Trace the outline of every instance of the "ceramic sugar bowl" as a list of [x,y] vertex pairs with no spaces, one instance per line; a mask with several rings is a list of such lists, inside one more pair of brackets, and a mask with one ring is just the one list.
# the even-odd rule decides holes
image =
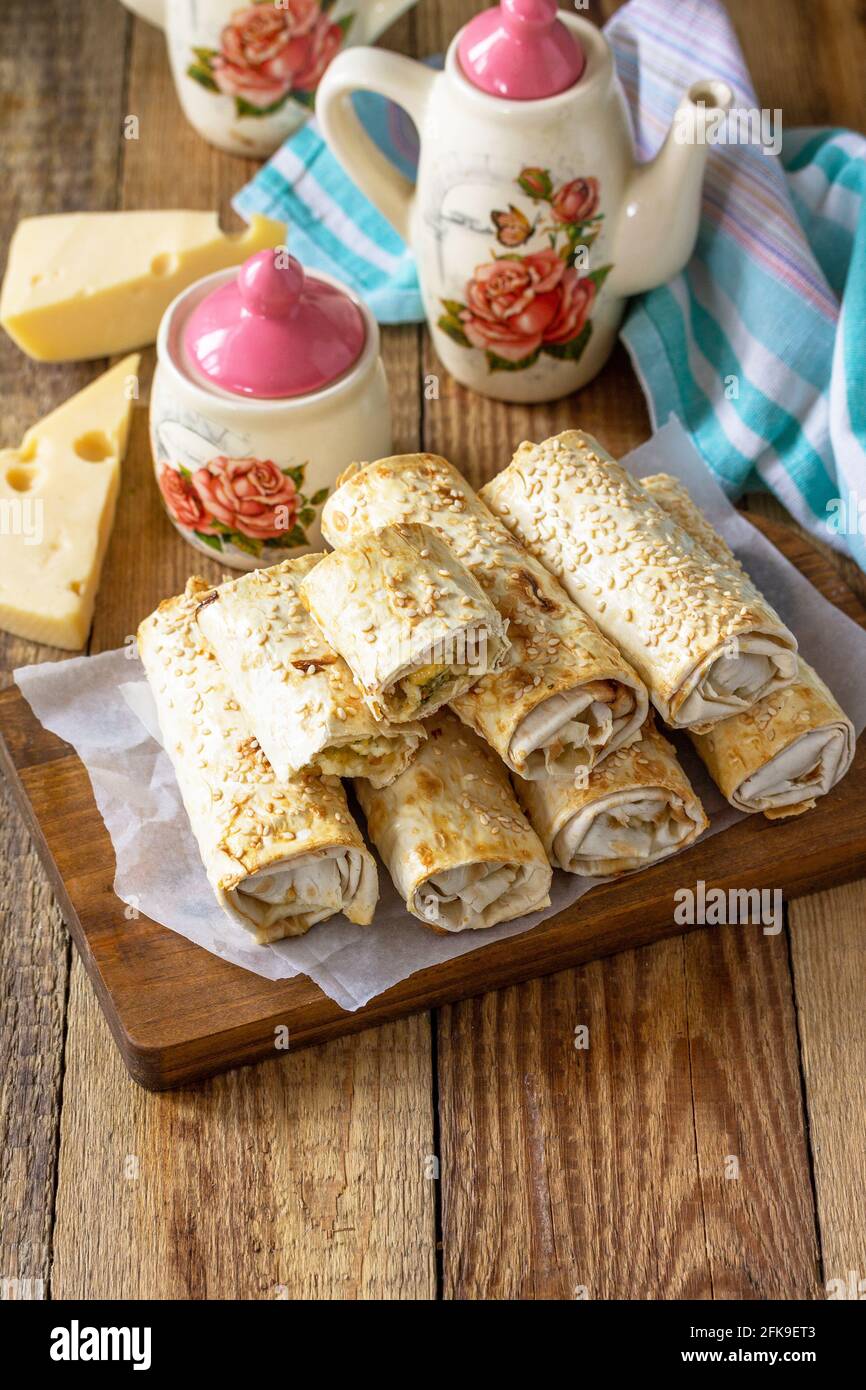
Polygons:
[[236,569],[255,569],[321,547],[320,512],[338,476],[350,462],[387,456],[391,451],[390,403],[376,320],[366,306],[331,276],[309,273],[283,248],[256,253],[242,267],[208,276],[177,297],[164,315],[157,341],[158,363],[151,396],[150,433],[156,478],[170,519],[186,540],[201,551]]
[[[593,24],[557,8],[556,0],[506,0],[472,19],[452,41],[442,73],[394,53],[359,47],[336,56],[320,84],[315,111],[326,139],[352,176],[411,246],[416,255],[428,322],[439,357],[456,380],[484,394],[514,402],[553,400],[579,388],[601,368],[614,344],[627,297],[662,284],[682,269],[695,247],[708,145],[707,125],[729,106],[733,96],[726,84],[708,78],[685,91],[667,139],[651,164],[636,163],[629,115],[606,38]],[[419,131],[422,149],[415,188],[388,162],[362,129],[350,98],[359,89],[378,92],[405,107]]]

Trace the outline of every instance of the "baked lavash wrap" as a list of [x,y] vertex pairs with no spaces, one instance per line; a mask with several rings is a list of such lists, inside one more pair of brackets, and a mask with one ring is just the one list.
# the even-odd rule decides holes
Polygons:
[[390,725],[374,720],[344,660],[330,647],[298,596],[301,583],[323,556],[312,553],[232,580],[207,593],[197,611],[197,620],[277,777],[284,782],[307,767],[324,775],[365,776],[377,787],[389,783],[406,767],[425,734],[419,722]]
[[366,818],[368,831],[409,911],[426,925],[442,933],[484,928],[548,907],[552,870],[542,845],[517,804],[505,768],[493,750],[444,708],[427,721],[428,736],[408,769],[388,787],[378,790],[361,778],[354,785]]
[[660,715],[669,726],[702,732],[791,684],[797,675],[797,640],[742,570],[710,555],[590,436],[572,429],[539,444],[521,443],[510,465],[482,489],[482,499],[552,573],[640,674]]
[[462,721],[488,742],[511,770],[527,779],[552,775],[572,778],[638,736],[649,704],[646,690],[636,673],[548,573],[491,514],[459,472],[443,458],[428,454],[407,454],[352,467],[343,474],[322,512],[323,535],[338,550],[380,525],[413,521],[429,526],[442,536],[480,585],[506,624],[511,645],[499,669],[486,675],[469,690],[449,702]]
[[573,874],[596,877],[616,876],[646,868],[691,845],[709,825],[702,806],[676,756],[675,750],[659,732],[651,715],[644,726],[642,740],[618,750],[591,773],[583,787],[552,778],[532,783],[514,779],[517,796],[554,866]]
[[415,523],[388,525],[363,535],[326,557],[308,573],[300,588],[301,597],[329,644],[345,658],[375,719],[396,723],[429,716],[497,667],[510,646],[503,620],[474,578],[433,530]]
[[[692,742],[717,785],[730,803],[742,812],[762,812],[768,819],[789,817],[807,812],[845,776],[853,761],[856,745],[855,728],[817,672],[798,655],[797,676],[793,684],[701,735],[692,734]],[[679,480],[661,473],[644,479],[642,484],[652,497],[717,560],[743,570],[725,541],[710,525]]]
[[212,586],[193,576],[182,595],[165,601],[138,628],[138,648],[154,697],[165,748],[173,764],[186,811],[217,901],[232,921],[248,930],[262,944],[298,934],[341,911],[354,923],[370,924],[378,897],[377,867],[348,808],[341,782],[306,772],[289,781],[279,781],[262,751],[195,619],[197,608]]

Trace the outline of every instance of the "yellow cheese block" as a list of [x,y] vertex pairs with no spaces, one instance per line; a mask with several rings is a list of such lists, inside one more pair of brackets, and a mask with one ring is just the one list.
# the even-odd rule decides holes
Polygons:
[[173,298],[198,278],[242,262],[257,251],[285,243],[286,225],[257,215],[239,236],[221,233],[216,213],[187,211],[116,212],[48,215],[22,220],[13,235],[0,301],[0,323],[23,350],[38,361],[58,361],[105,357],[155,342],[161,316]]
[[0,450],[0,627],[18,636],[70,650],[82,649],[88,637],[104,556],[113,523],[140,357],[132,354],[28,430],[19,448]]

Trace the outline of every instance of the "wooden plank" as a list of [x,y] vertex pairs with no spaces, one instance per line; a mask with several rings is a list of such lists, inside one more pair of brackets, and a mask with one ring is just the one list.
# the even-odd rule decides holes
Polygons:
[[435,1293],[434,1188],[427,1176],[433,1124],[431,1087],[417,1084],[430,1070],[430,1030],[424,1016],[251,1069],[245,1069],[190,1091],[155,1097],[136,1089],[121,1066],[80,961],[73,968],[66,1090],[71,1100],[64,1106],[52,1286],[56,1298],[256,1299],[431,1298]]
[[[847,126],[862,130],[864,122],[864,90],[856,75],[866,61],[866,30],[861,9],[845,0],[820,0],[812,9],[783,0],[763,0],[759,6],[747,0],[730,0],[727,6],[746,56],[761,106],[772,109],[783,109],[785,126],[816,125]],[[815,44],[815,34],[821,32],[821,43]]]
[[[441,1010],[438,1033],[445,1293],[447,1298],[784,1298],[813,1296],[816,1286],[816,1252],[785,937],[764,938],[756,928],[719,928],[620,956]],[[575,1029],[587,1028],[586,1046],[576,1046]]]
[[713,1298],[786,1299],[820,1297],[819,1265],[808,1149],[802,1105],[800,1067],[786,933],[765,936],[760,927],[736,926],[698,931],[683,941],[691,1094],[700,1185],[700,1205],[710,1263]]
[[[270,1053],[273,1026],[289,1024],[294,1045],[310,1044],[428,1007],[679,933],[672,915],[673,895],[684,874],[724,887],[781,887],[791,897],[861,874],[866,865],[866,744],[860,747],[854,768],[812,817],[775,825],[753,816],[647,872],[598,887],[576,905],[526,934],[486,945],[468,955],[415,974],[348,1016],[305,978],[270,983],[232,966],[142,917],[130,922],[112,891],[114,855],[82,764],[62,742],[41,728],[17,690],[0,695],[0,723],[8,764],[67,911],[67,917],[131,1071],[146,1086],[161,1088]],[[796,559],[819,587],[846,599],[847,611],[866,623],[866,614],[817,553],[788,532],[762,523],[790,557]]]
[[[197,1094],[157,1102],[133,1086],[125,1074],[79,964],[70,1000],[68,1093],[76,1099],[64,1112],[57,1199],[54,1288],[59,1297],[431,1297],[435,1291],[434,1188],[424,1177],[423,1157],[432,1147],[430,1020],[421,1017],[239,1075]],[[139,119],[140,139],[123,144],[122,205],[129,207],[219,207],[225,227],[234,223],[228,200],[256,166],[214,151],[196,136],[181,117],[159,31],[135,24],[127,106]],[[92,633],[92,652],[120,645],[161,598],[181,588],[188,574],[201,569],[214,581],[222,570],[187,547],[166,520],[153,480],[145,409],[136,410],[120,505]],[[398,448],[416,448],[420,373],[417,329],[407,328],[386,337],[385,351],[394,400]],[[233,971],[223,986],[243,1007],[244,972]],[[105,871],[96,875],[115,923],[120,920]],[[124,1179],[125,1155],[139,1157],[139,1181]],[[153,368],[153,350],[144,355],[142,407]],[[162,986],[170,989],[177,964],[169,951]],[[408,19],[391,37],[402,46],[411,40]],[[77,870],[86,875],[90,864],[78,845]],[[138,937],[124,943],[127,960],[136,955]]]
[[[441,1010],[438,1035],[445,1297],[450,1298],[552,1298],[707,1297],[711,1286],[701,1221],[689,1087],[682,941],[677,940]],[[588,1028],[588,1048],[576,1048],[575,1029]]]
[[861,882],[803,899],[790,907],[791,948],[821,1241],[824,1281],[841,1280],[853,1289],[847,1297],[866,1296],[866,1034],[863,1001],[866,996],[866,884]]
[[[35,1296],[48,1288],[69,961],[68,939],[50,885],[7,787],[0,787],[0,989],[2,993],[2,1082],[0,1086],[0,1185],[4,1194],[0,1262],[3,1278],[24,1280],[12,1296]],[[64,0],[47,0],[35,7],[26,0],[7,0],[0,8],[0,106],[3,129],[3,197],[0,201],[0,246],[6,247],[19,219],[28,215],[88,207],[98,209],[114,206],[117,163],[117,133],[122,109],[125,35],[129,19],[115,0],[93,0],[86,6],[70,5]],[[3,447],[16,444],[29,425],[96,374],[92,364],[50,366],[31,362],[3,334],[0,343],[0,396],[3,402]],[[0,688],[15,666],[61,655],[0,632]],[[74,155],[57,135],[62,129],[74,133]]]
[[0,1051],[4,1060],[0,1082],[0,1188],[3,1194],[3,1215],[0,1224],[0,1268],[3,1280],[26,1281],[14,1296],[36,1296],[48,1283],[60,1098],[63,1070],[65,1001],[69,964],[68,941],[47,875],[41,868],[29,834],[6,786],[0,784],[0,989],[4,1005],[0,1014]]
[[[6,0],[0,10],[0,109],[3,119],[3,197],[0,201],[0,245],[5,249],[20,218],[32,215],[85,209],[104,210],[115,206],[125,68],[125,38],[130,20],[114,0],[91,0],[86,4],[69,4],[67,0],[44,0],[36,7],[27,0]],[[37,418],[91,380],[100,370],[99,363],[47,364],[30,360],[4,335],[0,344],[0,390],[3,402],[3,446],[18,443],[22,433]]]

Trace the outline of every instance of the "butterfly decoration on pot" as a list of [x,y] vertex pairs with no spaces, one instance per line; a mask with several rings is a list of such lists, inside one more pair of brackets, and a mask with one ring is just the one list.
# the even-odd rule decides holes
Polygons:
[[[600,180],[578,177],[557,186],[547,168],[525,166],[515,182],[536,207],[535,220],[514,204],[490,213],[497,241],[490,260],[477,266],[466,285],[463,300],[445,299],[438,327],[461,346],[484,351],[490,371],[519,371],[532,366],[541,354],[576,361],[584,352],[592,332],[591,313],[598,293],[613,267],[611,263],[590,270],[590,249],[601,231],[604,215],[600,210]],[[544,238],[544,245],[530,253],[517,250],[533,239]]]

